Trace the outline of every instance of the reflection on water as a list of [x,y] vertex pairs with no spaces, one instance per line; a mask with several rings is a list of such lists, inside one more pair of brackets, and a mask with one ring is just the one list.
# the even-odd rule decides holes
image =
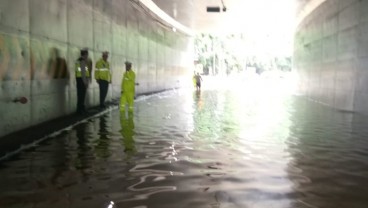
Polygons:
[[210,81],[206,79],[204,88],[201,92],[186,90],[161,94],[137,101],[134,113],[123,114],[115,110],[77,125],[72,129],[28,151],[9,161],[2,162],[0,172],[0,207],[46,207],[83,207],[98,208],[141,207],[175,208],[198,207],[305,208],[334,208],[338,207],[361,208],[368,206],[368,150],[368,117],[339,112],[281,91],[282,83],[275,82],[224,82],[227,88],[219,89],[209,87]]
[[108,115],[104,115],[99,118],[99,125],[98,138],[99,138],[96,142],[96,149],[95,147],[96,156],[98,157],[107,159],[111,154],[109,150],[109,142],[111,139],[109,136],[109,131],[108,127],[107,118]]
[[121,131],[122,138],[125,149],[123,150],[129,155],[130,155],[136,152],[134,138],[133,140],[134,132],[134,127],[133,112],[128,112],[128,117],[125,116],[126,112],[124,111],[120,111],[120,115]]

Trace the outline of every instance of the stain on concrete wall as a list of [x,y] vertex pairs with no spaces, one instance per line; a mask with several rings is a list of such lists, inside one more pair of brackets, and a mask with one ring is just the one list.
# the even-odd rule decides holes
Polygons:
[[[107,100],[119,97],[120,93],[121,78],[124,71],[124,62],[130,59],[137,74],[137,81],[141,84],[137,89],[137,93],[144,93],[158,91],[178,87],[178,80],[188,73],[191,63],[189,52],[190,38],[182,34],[174,32],[161,26],[139,7],[128,0],[58,0],[49,1],[39,0],[1,0],[0,5],[0,131],[0,136],[55,118],[75,112],[76,106],[76,87],[74,71],[74,64],[79,55],[79,49],[86,47],[90,49],[90,56],[94,64],[100,57],[102,51],[110,51],[109,60],[111,64],[113,77]],[[88,107],[98,105],[99,95],[98,84],[93,80],[87,92],[86,103]],[[27,97],[29,102],[25,104],[13,103],[12,100],[22,96]]]

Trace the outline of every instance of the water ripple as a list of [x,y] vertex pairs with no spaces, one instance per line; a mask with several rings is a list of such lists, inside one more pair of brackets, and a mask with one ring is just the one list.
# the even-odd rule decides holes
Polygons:
[[[368,118],[360,115],[345,114],[292,95],[258,94],[250,91],[228,90],[209,90],[199,93],[179,91],[141,98],[137,101],[135,114],[120,116],[118,109],[113,109],[70,128],[65,132],[2,164],[0,171],[0,207],[14,208],[19,207],[97,207],[119,208],[123,207],[142,208],[155,207],[162,208],[211,207],[224,208],[228,207],[277,208],[332,208],[341,207],[362,208],[367,206],[368,180]],[[238,93],[249,93],[242,96]]]

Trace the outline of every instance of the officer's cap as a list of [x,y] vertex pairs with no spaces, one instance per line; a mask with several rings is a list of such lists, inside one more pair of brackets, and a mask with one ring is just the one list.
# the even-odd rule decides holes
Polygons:
[[86,55],[88,55],[88,48],[84,48],[80,50],[80,52],[81,56]]

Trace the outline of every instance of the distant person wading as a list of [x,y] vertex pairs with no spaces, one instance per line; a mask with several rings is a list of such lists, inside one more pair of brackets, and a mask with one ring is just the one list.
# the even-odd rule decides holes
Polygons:
[[198,91],[201,90],[201,83],[203,80],[199,73],[197,73],[194,77],[196,88]]

